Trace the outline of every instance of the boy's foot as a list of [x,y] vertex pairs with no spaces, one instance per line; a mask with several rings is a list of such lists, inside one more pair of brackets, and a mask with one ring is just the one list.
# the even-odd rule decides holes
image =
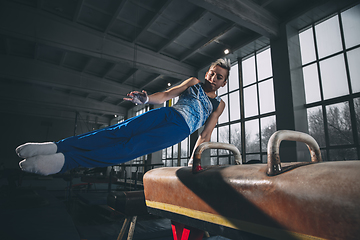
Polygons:
[[22,158],[28,158],[33,157],[39,155],[46,155],[55,154],[57,151],[57,145],[53,142],[46,142],[44,143],[26,143],[17,147],[15,151],[16,151],[17,155]]
[[47,175],[54,174],[60,172],[63,166],[65,161],[65,156],[61,153],[55,153],[57,154],[45,155],[40,155],[33,157],[32,157],[25,159],[19,163],[20,168],[24,171],[43,175]]

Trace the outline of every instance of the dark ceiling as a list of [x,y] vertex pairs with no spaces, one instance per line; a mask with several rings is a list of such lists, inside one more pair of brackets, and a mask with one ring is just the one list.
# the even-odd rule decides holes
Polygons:
[[[74,119],[76,112],[82,112],[90,123],[107,124],[116,115],[124,115],[134,104],[121,100],[129,91],[143,89],[151,93],[165,90],[168,83],[176,84],[190,76],[197,76],[197,72],[207,66],[216,59],[225,56],[224,51],[227,47],[231,52],[229,58],[233,60],[246,55],[269,44],[270,40],[277,37],[281,23],[316,5],[328,1],[291,0],[128,0],[0,0],[0,100],[1,112],[52,118]],[[305,19],[303,24],[312,19]]]

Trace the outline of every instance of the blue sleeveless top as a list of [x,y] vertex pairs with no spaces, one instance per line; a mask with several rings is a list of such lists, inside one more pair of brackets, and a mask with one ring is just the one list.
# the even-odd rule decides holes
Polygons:
[[199,83],[190,87],[183,92],[179,97],[178,101],[175,105],[171,106],[178,111],[184,118],[190,130],[190,133],[192,133],[205,124],[206,121],[212,112],[216,110],[221,100],[217,97],[213,99],[208,97],[204,91],[202,87],[202,83]]

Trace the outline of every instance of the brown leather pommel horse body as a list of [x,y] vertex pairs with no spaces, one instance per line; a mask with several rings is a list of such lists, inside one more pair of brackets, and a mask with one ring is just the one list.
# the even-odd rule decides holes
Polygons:
[[[149,212],[205,231],[234,239],[241,239],[246,233],[273,239],[359,239],[360,233],[360,161],[321,162],[320,150],[316,142],[306,134],[283,130],[275,133],[269,141],[268,152],[268,164],[247,164],[228,166],[210,166],[202,170],[200,163],[200,158],[194,159],[193,167],[170,167],[153,169],[144,175],[144,188],[146,204]],[[301,141],[308,145],[312,158],[312,162],[300,163],[280,163],[279,148],[281,140],[292,140]]]

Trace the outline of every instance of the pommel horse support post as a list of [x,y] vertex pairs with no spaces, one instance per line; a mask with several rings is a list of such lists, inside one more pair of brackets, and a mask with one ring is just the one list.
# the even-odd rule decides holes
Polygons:
[[[319,148],[315,140],[307,134],[291,131],[282,130],[275,133],[268,142],[268,164],[247,164],[227,166],[210,166],[203,169],[200,164],[200,159],[194,160],[193,167],[170,167],[153,169],[145,174],[144,179],[145,198],[148,211],[152,214],[168,218],[185,225],[214,234],[236,239],[242,239],[248,235],[276,239],[359,239],[360,233],[360,160],[348,161],[322,162]],[[279,147],[282,140],[292,140],[301,141],[308,145],[312,158],[311,162],[300,163],[296,162],[281,163],[279,156]]]

